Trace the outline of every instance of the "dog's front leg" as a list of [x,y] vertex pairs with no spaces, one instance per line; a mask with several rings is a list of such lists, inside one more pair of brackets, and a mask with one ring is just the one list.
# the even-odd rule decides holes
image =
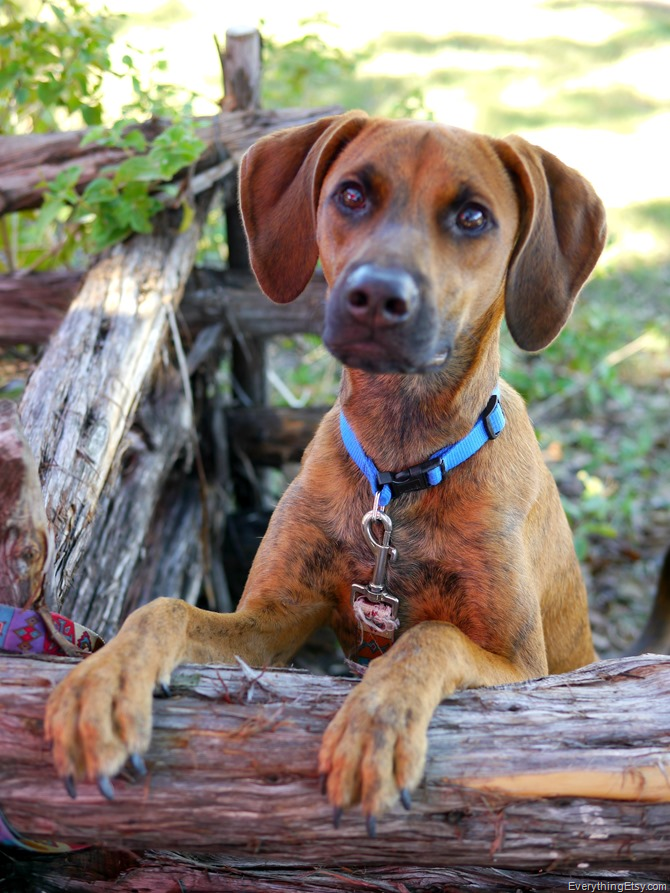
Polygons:
[[175,666],[187,662],[212,662],[233,663],[236,655],[255,667],[285,663],[313,628],[323,622],[326,608],[315,602],[301,606],[299,623],[286,601],[260,594],[248,599],[244,608],[233,614],[216,614],[193,607],[180,600],[162,598],[152,602],[130,615],[116,637],[102,649],[80,663],[53,692],[48,702],[45,727],[47,739],[52,740],[54,762],[71,795],[75,795],[75,780],[85,778],[97,781],[102,793],[109,797],[113,796],[110,778],[117,774],[129,758],[136,771],[143,772],[142,756],[148,748],[151,735],[152,699],[156,685],[166,687]]
[[349,696],[326,730],[319,758],[321,775],[327,776],[327,792],[337,819],[342,809],[361,803],[370,831],[374,835],[375,818],[395,804],[399,797],[407,809],[410,804],[410,793],[423,777],[427,748],[427,729],[436,706],[456,690],[514,682],[547,672],[539,651],[536,667],[488,652],[476,644],[450,623],[433,621],[421,623],[407,631],[386,654],[372,661],[360,683]]

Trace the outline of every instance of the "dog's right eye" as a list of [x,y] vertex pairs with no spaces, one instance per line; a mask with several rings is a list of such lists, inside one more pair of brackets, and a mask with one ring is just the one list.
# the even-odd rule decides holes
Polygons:
[[458,211],[455,220],[457,226],[461,232],[470,235],[478,235],[486,230],[490,224],[490,216],[486,208],[479,204],[474,202],[468,202]]
[[348,182],[341,185],[337,191],[335,197],[336,201],[341,208],[351,211],[361,211],[367,206],[367,198],[365,192],[358,184],[352,182]]

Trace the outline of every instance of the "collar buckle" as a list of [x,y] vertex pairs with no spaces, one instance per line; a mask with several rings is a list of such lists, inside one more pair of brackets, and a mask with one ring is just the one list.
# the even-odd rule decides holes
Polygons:
[[489,438],[493,440],[497,438],[503,429],[505,424],[505,420],[499,398],[498,394],[494,393],[490,398],[486,407],[482,415],[482,420]]
[[433,486],[441,480],[443,475],[442,457],[433,457],[419,464],[398,472],[378,472],[378,480],[380,489],[387,485],[390,489],[392,498],[395,498],[405,493],[416,492]]

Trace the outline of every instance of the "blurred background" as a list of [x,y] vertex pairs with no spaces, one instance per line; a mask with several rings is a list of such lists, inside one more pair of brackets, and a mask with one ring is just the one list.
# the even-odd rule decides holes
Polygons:
[[[551,151],[590,178],[608,208],[609,234],[606,250],[568,326],[554,345],[540,355],[522,355],[504,335],[503,374],[526,398],[546,457],[558,481],[588,583],[597,646],[603,655],[618,653],[643,624],[670,532],[670,4],[661,0],[524,0],[394,4],[288,0],[274,4],[252,0],[239,4],[212,4],[210,0],[109,0],[107,4],[69,0],[47,3],[6,0],[0,10],[0,133],[5,134],[115,122],[170,107],[173,115],[214,115],[221,101],[221,68],[214,37],[224,43],[226,30],[236,25],[258,25],[263,38],[263,108],[339,105],[384,115],[434,119],[500,136],[515,132]],[[276,344],[272,371],[273,401],[297,406],[325,402],[337,392],[338,369],[315,338],[306,337]],[[93,19],[99,38],[78,61],[98,78],[86,87],[90,100],[82,121],[79,109],[84,74],[71,101],[49,111],[49,97],[65,90],[67,71],[51,76],[52,90],[31,94],[26,66],[34,65],[33,87],[42,78],[35,34],[25,27],[26,19],[59,24],[63,55]],[[221,242],[213,231],[203,240],[202,255],[211,263]],[[21,65],[24,75],[22,96],[16,91]],[[19,33],[24,41],[25,56],[20,58]]]

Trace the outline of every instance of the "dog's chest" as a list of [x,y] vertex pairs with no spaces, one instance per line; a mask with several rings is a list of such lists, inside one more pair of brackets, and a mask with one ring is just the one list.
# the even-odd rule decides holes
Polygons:
[[[383,574],[379,577],[379,551],[372,548],[359,523],[350,526],[346,540],[342,545],[345,559],[340,566],[339,592],[347,596],[351,608],[351,589],[354,584],[359,588],[374,583],[383,585],[384,590],[398,599],[398,614],[402,629],[426,619],[451,621],[462,619],[465,602],[471,589],[482,576],[481,551],[473,542],[466,529],[454,519],[446,521],[443,516],[432,510],[431,500],[423,500],[425,511],[395,509],[388,512],[392,523],[389,541],[390,553],[383,565]],[[373,534],[378,543],[383,543],[383,530],[379,524],[374,524]]]

